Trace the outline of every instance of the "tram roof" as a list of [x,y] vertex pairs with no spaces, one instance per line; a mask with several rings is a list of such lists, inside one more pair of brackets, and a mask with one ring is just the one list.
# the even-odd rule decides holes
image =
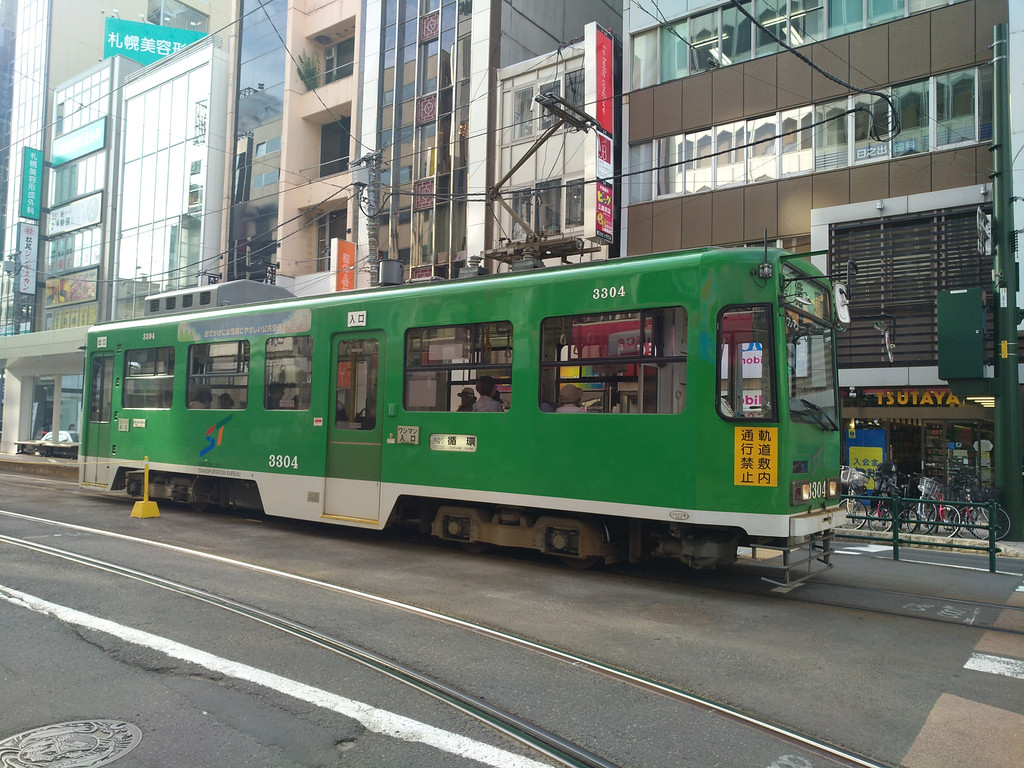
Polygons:
[[[439,291],[457,293],[471,291],[482,285],[512,284],[527,285],[568,279],[575,275],[597,271],[619,272],[633,270],[656,270],[661,262],[673,259],[698,263],[703,266],[739,261],[752,264],[764,261],[776,263],[786,256],[805,259],[808,254],[792,254],[779,248],[748,247],[718,248],[705,247],[681,251],[671,251],[575,264],[569,264],[517,272],[489,274],[460,279],[375,286],[337,293],[277,298],[229,306],[210,306],[177,313],[99,323],[92,328],[101,328],[105,331],[118,327],[136,327],[162,324],[166,322],[179,322],[188,317],[238,314],[280,306],[321,307],[344,301],[372,298],[377,299],[393,295],[430,294]],[[811,276],[821,276],[813,266]]]

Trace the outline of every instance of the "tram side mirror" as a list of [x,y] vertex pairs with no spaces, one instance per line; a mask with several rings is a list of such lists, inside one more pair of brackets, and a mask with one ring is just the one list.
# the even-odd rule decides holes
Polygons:
[[836,283],[833,289],[834,303],[837,321],[844,327],[849,325],[851,321],[849,306],[849,299],[846,285],[842,283]]

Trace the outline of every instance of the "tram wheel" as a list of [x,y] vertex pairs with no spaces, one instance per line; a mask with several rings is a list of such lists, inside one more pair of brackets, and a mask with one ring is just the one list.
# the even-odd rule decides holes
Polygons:
[[490,544],[488,542],[478,541],[473,542],[460,542],[460,546],[466,551],[473,554],[479,554],[485,552],[490,548]]
[[560,558],[565,564],[571,568],[579,570],[586,570],[594,567],[603,559],[599,556],[593,556],[582,558],[577,558],[564,556]]
[[189,505],[191,509],[195,512],[200,513],[204,513],[210,510],[212,505],[208,502],[191,502]]

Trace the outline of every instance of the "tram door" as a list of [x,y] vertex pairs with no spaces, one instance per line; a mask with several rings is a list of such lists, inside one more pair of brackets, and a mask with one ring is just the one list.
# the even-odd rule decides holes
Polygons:
[[81,436],[82,474],[82,482],[107,487],[109,483],[111,466],[108,460],[110,456],[114,358],[113,354],[95,355],[91,361],[90,391],[86,417]]
[[380,494],[381,466],[382,421],[376,408],[380,401],[378,365],[383,352],[383,334],[365,333],[337,334],[332,339],[332,378],[331,389],[334,399],[334,410],[328,430],[324,516],[357,521],[377,522]]

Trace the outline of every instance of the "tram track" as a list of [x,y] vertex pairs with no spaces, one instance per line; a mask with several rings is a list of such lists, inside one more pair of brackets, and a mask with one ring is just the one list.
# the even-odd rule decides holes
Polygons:
[[[998,603],[962,599],[943,596],[834,583],[820,580],[811,579],[793,588],[761,589],[759,581],[756,588],[741,588],[725,585],[715,585],[704,582],[698,585],[687,584],[687,589],[698,589],[733,595],[754,596],[827,608],[836,608],[868,614],[957,626],[978,631],[990,631],[1013,636],[1024,636],[1024,630],[1011,626],[998,626],[991,622],[963,621],[964,616],[954,608],[962,608],[966,614],[973,610],[1024,614],[1024,607]],[[909,604],[901,603],[898,608],[873,606],[854,600],[831,600],[805,594],[807,588],[812,586],[827,590],[835,590],[875,597],[881,595],[908,600]],[[677,578],[649,574],[632,574],[633,578],[661,583],[682,583]],[[750,576],[756,575],[756,567],[750,567]],[[944,608],[930,610],[940,602]],[[949,605],[955,609],[943,611]]]
[[[0,534],[0,543],[16,546],[161,588],[231,612],[360,663],[449,706],[534,749],[560,765],[584,768],[615,768],[615,764],[509,712],[478,699],[471,694],[376,653],[277,614],[214,593],[117,564],[32,541]],[[0,515],[153,546],[299,582],[426,618],[515,646],[634,687],[758,732],[786,745],[827,760],[836,765],[853,768],[883,768],[888,765],[735,708],[607,664],[453,616],[378,595],[195,550],[106,531],[0,510]]]
[[[875,595],[884,595],[911,600],[913,609],[908,609],[905,604],[900,610],[865,607],[852,602],[830,601],[799,595],[768,595],[774,598],[790,600],[807,604],[847,609],[880,615],[934,622],[1024,637],[1024,630],[1013,627],[999,626],[992,623],[982,624],[960,619],[973,609],[1024,614],[1024,607],[1011,605],[892,590],[877,589],[812,581],[811,583],[833,589],[852,591]],[[941,602],[945,607],[934,613],[921,609]],[[943,615],[942,611],[947,607],[952,608]],[[966,613],[957,613],[960,608]]]

